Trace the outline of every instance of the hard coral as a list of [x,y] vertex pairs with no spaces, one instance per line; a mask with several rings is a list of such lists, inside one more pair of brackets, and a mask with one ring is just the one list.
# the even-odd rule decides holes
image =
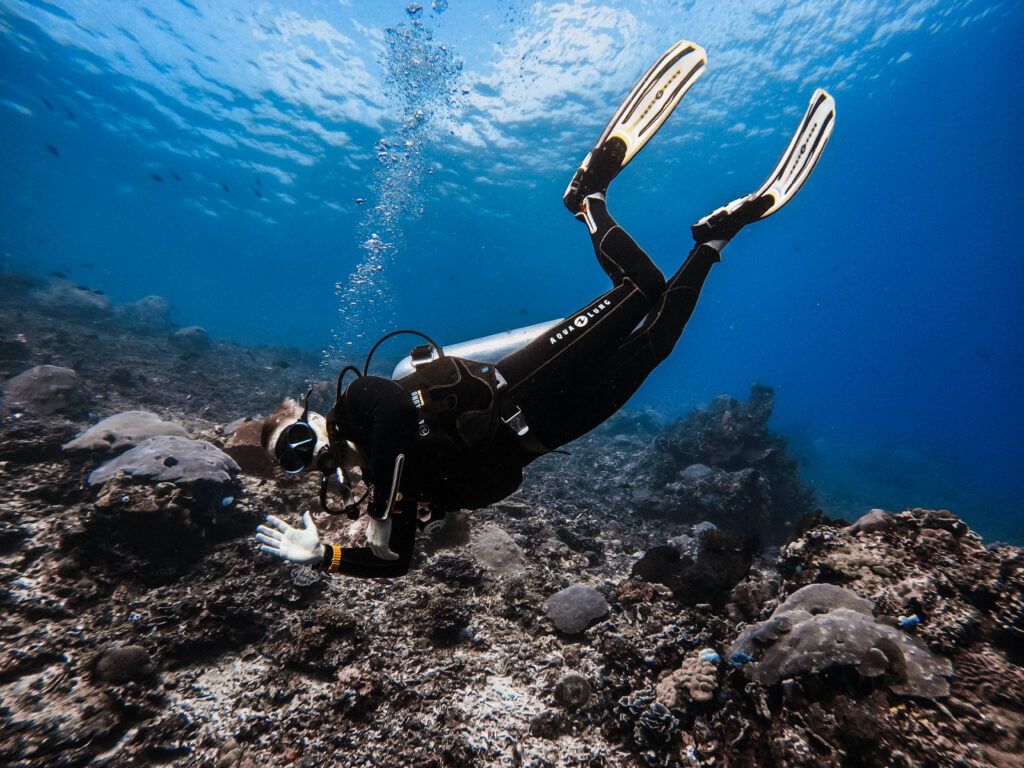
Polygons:
[[871,603],[853,593],[831,585],[817,584],[800,589],[772,614],[772,618],[745,630],[733,645],[732,654],[760,660],[746,668],[748,678],[764,685],[774,685],[790,677],[815,674],[835,666],[853,666],[862,677],[874,677],[888,672],[891,679],[888,687],[896,693],[924,697],[938,697],[950,694],[946,678],[952,675],[952,666],[948,659],[933,655],[917,641],[896,628],[876,623],[871,613]]
[[680,668],[664,678],[656,687],[656,697],[661,704],[672,709],[683,709],[690,702],[701,702],[710,701],[718,689],[716,665],[694,655],[687,658]]

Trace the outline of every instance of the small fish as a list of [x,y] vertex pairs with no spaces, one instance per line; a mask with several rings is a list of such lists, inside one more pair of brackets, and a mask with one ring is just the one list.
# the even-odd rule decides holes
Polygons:
[[181,179],[179,175],[175,172],[171,171],[173,172],[170,172],[171,177],[176,181],[180,181]]
[[262,199],[263,197],[262,193],[258,190],[254,188],[251,188],[251,190],[257,197]]
[[230,188],[225,183],[221,182],[219,182],[220,186],[222,187],[225,192],[230,192]]
[[55,156],[59,157],[60,153],[58,149],[53,145],[49,143],[44,143],[44,145],[49,152]]
[[94,265],[91,263],[83,263],[79,265],[81,266],[79,267],[86,268],[92,268]]
[[61,279],[67,279],[67,274],[63,272],[54,270],[50,270],[48,274],[54,277]]
[[521,314],[528,314],[528,313],[527,309],[523,308],[522,308],[519,310]]
[[64,105],[64,110],[71,121],[77,123],[77,119],[75,115],[71,110],[71,109]]
[[43,104],[51,111],[54,109],[52,105],[44,96],[40,95],[39,97]]
[[256,187],[261,188],[261,185],[262,186],[260,177],[256,174],[254,174],[254,178],[256,183]]
[[160,175],[151,173],[150,176],[154,181],[161,182],[161,184],[164,180]]

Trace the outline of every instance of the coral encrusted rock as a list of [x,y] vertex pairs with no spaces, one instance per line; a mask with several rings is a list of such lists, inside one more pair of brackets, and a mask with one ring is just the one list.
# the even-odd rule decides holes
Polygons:
[[851,666],[863,677],[875,677],[887,673],[893,677],[888,687],[895,693],[928,698],[949,696],[949,678],[953,672],[950,660],[932,653],[920,642],[895,627],[876,623],[872,614],[872,603],[847,590],[829,584],[813,584],[799,590],[777,609],[767,621],[750,626],[741,634],[732,647],[733,658],[756,659],[745,671],[748,678],[763,685],[774,685],[788,678],[816,674],[832,667]]
[[553,595],[546,602],[544,608],[545,614],[555,625],[558,630],[567,634],[576,634],[582,632],[593,621],[607,614],[609,606],[603,595],[596,588],[578,583]]
[[239,470],[238,465],[228,456],[211,444],[183,437],[167,436],[150,437],[120,456],[107,462],[89,475],[89,485],[99,485],[124,471],[136,479],[153,483],[166,482],[182,485],[226,485]]
[[40,365],[23,372],[4,383],[3,390],[5,397],[4,408],[10,412],[23,412],[38,416],[47,416],[58,413],[73,417],[85,416],[87,408],[87,399],[81,379],[73,369],[50,365]]
[[495,526],[488,526],[475,538],[470,546],[470,550],[476,560],[490,572],[499,575],[506,576],[520,573],[525,569],[526,561],[521,549],[507,532]]
[[116,453],[135,446],[144,439],[156,436],[168,436],[189,437],[187,432],[180,424],[162,421],[159,416],[147,411],[133,410],[116,414],[102,420],[63,445],[64,451],[93,450],[106,453]]

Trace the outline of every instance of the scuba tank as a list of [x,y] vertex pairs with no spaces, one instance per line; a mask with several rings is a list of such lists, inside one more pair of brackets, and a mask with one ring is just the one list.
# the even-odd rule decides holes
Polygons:
[[[496,363],[502,358],[522,348],[553,326],[562,323],[561,318],[551,321],[506,331],[444,347],[444,354],[486,363]],[[417,365],[439,358],[438,347],[424,345],[399,362],[392,374],[392,378],[397,380],[413,373]]]

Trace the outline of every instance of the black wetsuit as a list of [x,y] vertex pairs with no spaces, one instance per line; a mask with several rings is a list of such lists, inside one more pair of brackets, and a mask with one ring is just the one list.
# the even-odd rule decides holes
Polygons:
[[521,411],[530,430],[530,444],[524,444],[502,423],[487,446],[470,454],[444,451],[418,434],[419,413],[409,394],[398,382],[376,377],[362,377],[347,387],[328,420],[345,437],[368,451],[370,462],[363,476],[374,488],[368,513],[379,518],[386,512],[395,457],[401,452],[406,458],[399,490],[402,495],[394,508],[390,547],[400,558],[389,562],[374,557],[369,549],[343,549],[339,572],[355,576],[378,577],[400,576],[409,569],[416,532],[418,502],[440,509],[479,508],[507,497],[521,485],[523,468],[540,455],[576,439],[597,426],[621,408],[658,364],[670,354],[693,310],[709,270],[719,259],[719,251],[709,245],[697,245],[677,272],[668,281],[643,250],[611,218],[602,199],[590,197],[585,217],[599,262],[613,282],[613,288],[495,365],[508,384],[508,396]]

